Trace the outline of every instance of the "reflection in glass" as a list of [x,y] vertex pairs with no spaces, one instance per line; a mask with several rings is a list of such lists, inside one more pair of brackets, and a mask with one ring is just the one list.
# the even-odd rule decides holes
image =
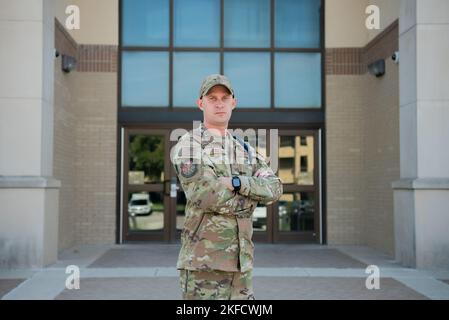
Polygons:
[[227,47],[270,47],[270,0],[247,0],[243,1],[239,0],[225,0],[224,5],[224,45]]
[[307,172],[308,168],[308,157],[306,156],[301,156],[301,164],[300,162],[301,168],[301,173],[306,172]]
[[176,229],[178,230],[182,230],[184,225],[185,217],[185,212],[186,200],[184,192],[183,192],[181,186],[179,191],[178,189],[177,195],[176,206]]
[[169,0],[123,0],[122,15],[123,19],[122,24],[122,36],[123,45],[128,46],[168,46],[169,42]]
[[198,89],[198,83],[199,85],[207,74],[219,73],[220,67],[219,52],[173,52],[173,103],[174,107],[195,107],[195,101],[199,98]]
[[[200,46],[205,47],[219,47],[220,31],[220,0],[174,0],[174,46],[179,46],[196,47]],[[199,13],[201,16],[200,20],[198,17]]]
[[281,53],[277,52],[275,55],[275,108],[293,108],[298,107],[317,108],[321,107],[321,53]]
[[279,231],[314,231],[314,223],[315,201],[313,192],[297,192],[293,193],[284,193],[278,202]]
[[146,230],[162,230],[164,226],[164,211],[163,194],[159,192],[134,192],[128,192],[128,208],[129,226],[129,230],[133,231]]
[[267,229],[267,209],[266,205],[258,204],[252,216],[253,226],[253,230],[256,231],[266,231]]
[[263,52],[254,53],[242,52],[226,52],[224,55],[224,73],[231,79],[234,88],[239,88],[238,92],[236,92],[236,98],[239,107],[245,107],[268,108],[270,105],[270,54]]
[[129,145],[128,149],[129,155],[129,184],[139,184],[162,183],[164,180],[164,136],[142,135],[139,134],[135,135],[130,135],[129,140]]
[[[289,183],[301,185],[313,185],[313,175],[314,171],[313,162],[314,164],[313,136],[279,136],[279,176],[283,183]],[[304,138],[306,142],[304,146]]]

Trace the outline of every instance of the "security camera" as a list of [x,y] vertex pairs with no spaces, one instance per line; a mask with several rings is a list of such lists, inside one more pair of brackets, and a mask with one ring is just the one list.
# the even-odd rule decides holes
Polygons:
[[392,56],[391,59],[392,57],[393,62],[397,64],[398,62],[399,64],[399,51],[395,51]]

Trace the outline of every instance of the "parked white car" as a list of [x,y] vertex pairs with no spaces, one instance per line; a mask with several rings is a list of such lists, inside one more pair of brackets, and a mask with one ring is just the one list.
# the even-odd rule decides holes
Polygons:
[[267,221],[267,210],[266,206],[257,206],[254,211],[252,215],[253,227],[258,229],[266,227]]
[[150,215],[152,212],[153,203],[151,201],[148,193],[134,193],[136,194],[132,194],[131,198],[128,204],[128,212],[130,216],[146,215]]

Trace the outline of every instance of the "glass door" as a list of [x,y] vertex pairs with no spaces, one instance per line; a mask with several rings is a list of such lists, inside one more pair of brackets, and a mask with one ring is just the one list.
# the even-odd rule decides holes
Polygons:
[[[171,129],[126,129],[124,134],[123,179],[122,228],[124,241],[174,241],[179,240],[185,217],[186,199],[170,159],[170,150],[176,142],[169,140]],[[318,161],[318,132],[313,130],[279,130],[278,145],[278,163],[277,174],[283,182],[283,194],[278,202],[268,205],[259,204],[253,214],[254,242],[320,242],[320,211]],[[272,157],[268,140],[265,145],[258,145],[256,150],[263,155]]]
[[271,243],[282,242],[292,242],[319,243],[320,239],[319,176],[318,167],[318,132],[314,130],[291,130],[279,129],[277,138],[277,146],[275,146],[271,138],[259,141],[256,145],[251,144],[259,153],[269,159],[277,157],[277,167],[273,169],[283,182],[283,194],[278,202],[268,205],[259,204],[253,214],[253,239],[258,242],[267,242]]
[[274,242],[319,242],[320,234],[319,182],[318,168],[319,168],[317,152],[319,151],[318,144],[317,131],[291,131],[283,130],[279,132],[278,148],[278,175],[283,182],[283,195],[273,208],[274,212],[273,217],[273,238]]
[[123,174],[122,216],[124,241],[143,241],[150,240],[167,241],[171,240],[170,202],[169,181],[171,167],[169,156],[169,141],[168,130],[158,130],[126,129],[124,140]]

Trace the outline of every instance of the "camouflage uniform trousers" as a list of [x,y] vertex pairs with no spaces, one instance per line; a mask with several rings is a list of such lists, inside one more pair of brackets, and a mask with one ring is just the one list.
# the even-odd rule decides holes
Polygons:
[[231,272],[215,270],[207,271],[195,271],[182,269],[184,270],[180,270],[180,283],[182,290],[182,295],[184,300],[254,300],[252,281],[252,270],[244,272]]

